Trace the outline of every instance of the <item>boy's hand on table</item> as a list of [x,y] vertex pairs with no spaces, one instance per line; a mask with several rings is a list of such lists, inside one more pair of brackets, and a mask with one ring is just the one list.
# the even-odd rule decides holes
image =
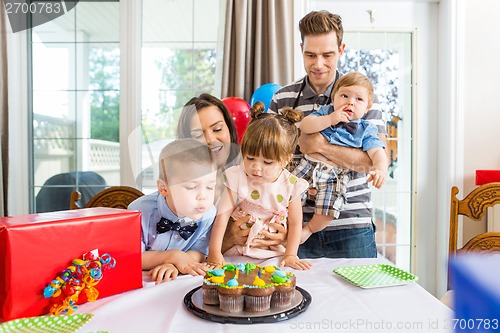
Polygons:
[[177,268],[173,264],[169,263],[166,263],[159,265],[152,269],[147,272],[146,275],[151,276],[153,281],[157,284],[170,281],[171,280],[175,280],[177,277],[179,272]]

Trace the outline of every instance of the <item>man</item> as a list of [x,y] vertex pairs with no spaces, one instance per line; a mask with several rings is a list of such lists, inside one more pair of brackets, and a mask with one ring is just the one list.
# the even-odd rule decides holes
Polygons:
[[[352,169],[352,179],[347,186],[347,202],[343,208],[338,219],[334,219],[325,229],[312,235],[299,249],[299,258],[310,258],[327,257],[331,258],[346,257],[376,257],[377,253],[372,218],[371,192],[367,182],[366,172],[372,167],[371,161],[368,155],[360,149],[346,147],[329,144],[320,133],[309,135],[301,135],[299,142],[300,149],[294,157],[295,161],[299,161],[302,153],[306,154],[318,153],[339,166]],[[322,105],[331,103],[330,97],[335,81],[341,76],[337,69],[338,62],[344,51],[343,32],[341,16],[325,11],[313,11],[300,20],[299,25],[301,36],[301,47],[306,75],[305,77],[284,87],[275,93],[268,112],[280,112],[284,106],[292,106],[303,111],[305,116]],[[378,110],[369,110],[363,118],[372,122],[378,127],[378,135],[387,146],[385,124],[382,118],[382,113]],[[309,207],[304,207],[304,222],[311,218],[313,210]]]

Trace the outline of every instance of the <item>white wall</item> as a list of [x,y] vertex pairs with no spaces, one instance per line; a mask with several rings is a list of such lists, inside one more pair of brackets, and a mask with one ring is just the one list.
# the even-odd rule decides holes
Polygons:
[[[463,91],[464,115],[465,128],[464,133],[464,183],[459,195],[459,199],[475,187],[475,169],[500,169],[500,103],[498,99],[500,95],[500,66],[498,62],[500,58],[500,43],[498,43],[498,34],[500,30],[500,0],[465,0],[465,6],[464,71]],[[478,232],[484,232],[486,227],[485,223],[479,223],[471,221],[464,221],[464,240],[468,240],[472,236]]]

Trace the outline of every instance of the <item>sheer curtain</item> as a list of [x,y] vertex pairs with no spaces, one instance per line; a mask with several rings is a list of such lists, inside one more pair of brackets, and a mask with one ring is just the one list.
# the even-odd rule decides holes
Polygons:
[[0,4],[0,216],[6,216],[7,214],[8,165],[8,84],[7,61],[7,17],[4,6]]
[[239,97],[249,101],[255,89],[266,83],[276,83],[282,85],[292,82],[293,76],[293,0],[227,0],[222,79],[222,87],[221,96],[226,97],[230,96]]

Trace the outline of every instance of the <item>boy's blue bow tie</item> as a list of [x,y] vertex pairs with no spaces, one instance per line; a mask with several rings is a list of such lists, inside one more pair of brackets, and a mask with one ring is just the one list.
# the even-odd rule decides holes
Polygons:
[[177,231],[181,237],[185,240],[191,237],[198,227],[198,224],[193,224],[182,226],[180,222],[174,222],[170,220],[166,219],[162,217],[157,224],[157,233],[160,234],[170,231]]

